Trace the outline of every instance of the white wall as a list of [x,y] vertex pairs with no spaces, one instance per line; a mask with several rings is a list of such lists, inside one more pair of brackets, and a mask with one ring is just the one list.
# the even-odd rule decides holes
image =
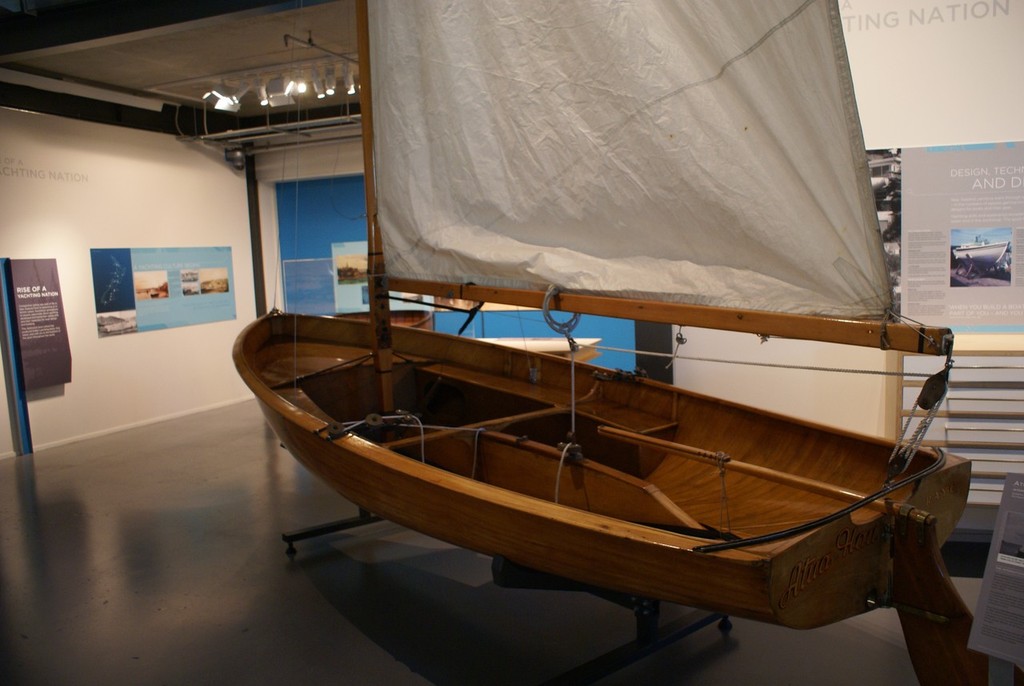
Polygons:
[[[163,135],[48,116],[0,109],[0,168],[0,215],[0,256],[18,259],[57,258],[73,363],[72,383],[30,393],[29,408],[34,449],[204,409],[252,397],[234,371],[229,354],[236,334],[255,314],[244,175],[228,167],[220,152]],[[232,250],[236,320],[100,339],[97,334],[90,256],[90,248],[194,247],[230,246]],[[13,449],[4,396],[0,434],[0,455],[10,455]],[[9,169],[38,169],[42,178],[27,177]],[[50,171],[79,179],[75,181],[54,181]]]
[[1024,124],[1020,115],[1024,99],[1020,86],[1019,68],[1024,62],[1024,1],[1010,0],[839,0],[867,149],[902,148],[1024,140]]
[[[683,333],[688,342],[679,349],[679,356],[705,359],[676,361],[675,382],[682,387],[724,399],[865,434],[886,435],[897,409],[894,404],[895,382],[893,377],[850,372],[850,370],[890,371],[897,361],[894,355],[875,349],[772,338],[763,344],[756,335],[683,327]],[[760,364],[823,368],[837,371],[821,371],[755,366]],[[733,361],[729,363],[710,362],[709,358]],[[936,360],[937,370],[942,362]]]
[[[1019,88],[1019,66],[1024,63],[1024,0],[973,0],[951,3],[946,0],[839,0],[867,149],[902,148],[986,142],[1024,141],[1024,90]],[[862,433],[884,436],[893,436],[897,409],[891,383],[886,377],[775,370],[700,362],[681,362],[676,364],[676,383],[696,391]],[[728,357],[739,360],[833,367],[849,367],[880,371],[895,368],[895,353],[779,340],[760,345],[756,336],[698,329],[683,330],[689,342],[680,354],[698,357]],[[1024,335],[960,335],[956,339],[956,350],[1024,350]]]

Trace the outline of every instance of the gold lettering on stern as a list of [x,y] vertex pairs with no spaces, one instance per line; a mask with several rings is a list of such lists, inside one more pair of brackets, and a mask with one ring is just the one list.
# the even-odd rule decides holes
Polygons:
[[779,600],[779,608],[784,608],[816,579],[825,574],[832,567],[832,557],[830,553],[819,557],[809,557],[799,562],[791,569],[789,585]]
[[954,484],[950,483],[939,489],[929,494],[925,502],[924,507],[926,510],[930,508],[933,503],[948,496],[955,494],[957,490]]
[[835,550],[820,556],[810,556],[796,563],[789,573],[789,582],[785,591],[778,600],[779,609],[783,609],[814,582],[831,570],[835,562],[875,544],[881,540],[883,523],[879,522],[868,528],[844,527],[835,538]]

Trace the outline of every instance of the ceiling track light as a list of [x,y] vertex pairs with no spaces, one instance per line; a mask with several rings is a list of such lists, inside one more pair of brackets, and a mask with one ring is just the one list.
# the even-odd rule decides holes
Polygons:
[[312,70],[312,83],[317,99],[324,99],[326,95],[323,81],[319,75],[319,71],[315,65]]
[[325,91],[326,95],[331,96],[335,94],[336,84],[335,68],[333,64],[329,64],[326,68],[325,73]]
[[240,104],[237,97],[226,94],[228,90],[223,84],[218,89],[212,89],[202,96],[205,101],[215,97],[214,109],[224,111],[236,112],[240,109]]
[[337,94],[339,75],[343,81],[343,86],[349,95],[354,95],[358,92],[354,74],[349,64],[356,61],[344,56],[336,56],[331,53],[331,57],[267,68],[261,75],[239,72],[223,75],[220,81],[202,96],[204,101],[210,101],[215,109],[238,113],[244,96],[252,90],[261,107],[277,107],[294,104],[308,93],[320,100]]
[[288,91],[288,86],[283,77],[275,77],[266,82],[267,103],[271,108],[290,105],[295,102]]
[[[256,75],[251,71],[241,71],[223,74],[216,78],[224,79],[203,95],[203,100],[212,102],[215,109],[238,112],[243,98],[252,89],[261,107],[276,107],[293,104],[311,90],[318,100],[334,96],[341,84],[349,96],[357,95],[358,91],[353,65],[358,69],[358,62],[353,53],[347,54],[333,51],[314,43],[311,32],[305,41],[285,33],[284,40],[286,47],[293,41],[304,47],[313,49],[324,54],[309,60],[264,66]],[[163,84],[178,86],[201,83],[192,79],[172,84]]]
[[354,78],[350,68],[346,65],[345,73],[344,77],[344,81],[346,88],[346,93],[349,95],[356,95],[356,88]]

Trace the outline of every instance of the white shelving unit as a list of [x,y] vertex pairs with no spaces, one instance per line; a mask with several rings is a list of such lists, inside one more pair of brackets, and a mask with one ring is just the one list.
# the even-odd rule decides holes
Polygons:
[[[967,511],[958,526],[956,538],[964,540],[989,538],[994,527],[996,512],[1007,473],[1024,473],[1024,352],[978,351],[955,354],[948,392],[925,438],[924,445],[941,447],[972,461],[972,479]],[[899,390],[901,400],[897,431],[897,436],[911,412],[925,377],[900,377]],[[934,372],[937,367],[935,357],[902,354],[899,367],[906,374]],[[913,431],[923,414],[919,409],[907,433]]]

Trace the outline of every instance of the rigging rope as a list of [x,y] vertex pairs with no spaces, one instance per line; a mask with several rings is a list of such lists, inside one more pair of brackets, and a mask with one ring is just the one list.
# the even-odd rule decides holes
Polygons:
[[556,470],[555,489],[553,502],[557,504],[559,503],[560,486],[560,481],[563,468],[567,455],[569,455],[574,444],[568,442],[563,445],[560,459]]
[[479,452],[479,437],[486,429],[482,427],[471,427],[424,424],[420,418],[409,412],[401,412],[391,415],[370,414],[364,419],[340,423],[333,423],[327,427],[327,439],[333,440],[345,434],[354,432],[359,428],[363,426],[374,428],[382,426],[386,424],[391,427],[402,428],[414,428],[418,430],[420,437],[420,461],[426,464],[425,453],[425,438],[426,430],[469,432],[474,433],[473,456],[473,465],[470,478],[475,479]]
[[[940,407],[948,389],[949,375],[953,362],[952,357],[948,355],[944,369],[930,376],[923,386],[905,423],[888,462],[886,485],[891,483],[893,479],[905,470],[922,443]],[[908,442],[905,438],[907,431],[916,414],[918,407],[924,409],[927,413],[917,426]]]
[[[924,324],[905,316],[895,310],[889,309],[885,311],[885,317],[882,322],[882,336],[883,348],[887,349],[888,343],[887,332],[886,328],[889,321],[901,322],[908,326],[912,326],[917,327],[918,336],[929,344],[934,350],[943,350],[944,346],[939,344],[933,337],[925,333],[926,328]],[[952,349],[952,334],[948,333],[943,336],[946,353],[951,355]]]
[[574,312],[569,319],[563,322],[556,321],[550,312],[551,301],[558,293],[560,289],[552,283],[548,288],[545,295],[542,309],[544,320],[552,330],[565,336],[569,345],[570,355],[570,431],[564,443],[560,445],[562,452],[556,472],[554,502],[559,503],[560,480],[563,467],[567,457],[571,455],[574,460],[582,458],[581,446],[576,443],[576,383],[575,379],[576,365],[576,353],[579,349],[579,345],[573,338],[571,334],[578,324],[582,315]]
[[838,373],[926,378],[932,375],[928,373],[908,372],[818,366],[736,360],[721,358],[679,355],[675,352],[670,353],[620,348],[610,346],[592,345],[594,349],[603,351],[639,354],[646,356],[670,358],[674,360],[709,362],[747,366]]
[[551,314],[550,305],[552,298],[557,295],[559,291],[558,287],[553,284],[547,289],[543,303],[543,316],[545,321],[551,329],[566,336],[570,351],[570,388],[571,410],[571,428],[569,442],[575,443],[576,413],[576,395],[575,372],[576,365],[575,354],[579,349],[579,345],[573,338],[571,334],[578,324],[582,315],[575,313],[565,322],[557,322]]

